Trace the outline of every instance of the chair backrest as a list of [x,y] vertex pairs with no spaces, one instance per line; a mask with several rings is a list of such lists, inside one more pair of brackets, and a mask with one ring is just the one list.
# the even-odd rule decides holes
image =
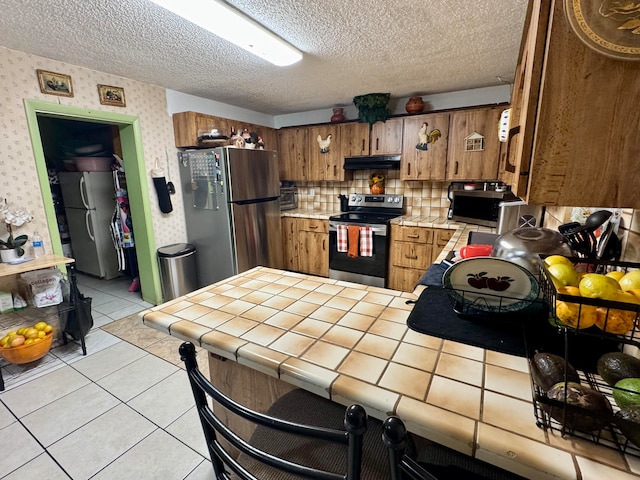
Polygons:
[[408,443],[408,434],[403,422],[398,416],[390,416],[384,421],[382,438],[384,444],[388,447],[391,473],[391,480],[401,480],[405,479],[407,475],[412,479],[417,480],[439,480],[405,453]]
[[[344,414],[344,430],[316,426],[288,421],[255,411],[232,400],[213,385],[198,369],[194,344],[185,341],[179,348],[181,358],[185,363],[194,398],[217,480],[229,480],[231,471],[244,480],[256,480],[256,475],[246,467],[247,463],[260,465],[260,479],[265,480],[265,471],[276,473],[273,478],[282,478],[283,472],[306,478],[328,480],[359,480],[361,471],[363,438],[367,428],[366,412],[360,405],[353,405],[347,408]],[[261,428],[261,437],[265,437],[264,429],[268,429],[272,438],[278,432],[284,432],[287,439],[292,439],[291,449],[282,445],[285,441],[282,436],[268,443],[274,444],[274,449],[258,447],[244,440],[226,426],[217,414],[219,406],[257,425],[256,435]],[[317,444],[318,456],[326,456],[325,446],[337,445],[346,450],[346,465],[341,473],[306,464],[304,460],[314,455],[307,455]],[[243,458],[249,458],[250,462],[239,462]],[[231,451],[229,444],[236,448],[238,452]],[[286,456],[272,452],[287,452]],[[208,398],[213,399],[211,407]],[[300,438],[308,443],[300,443]],[[318,396],[318,400],[327,401]],[[241,454],[236,459],[237,452]]]

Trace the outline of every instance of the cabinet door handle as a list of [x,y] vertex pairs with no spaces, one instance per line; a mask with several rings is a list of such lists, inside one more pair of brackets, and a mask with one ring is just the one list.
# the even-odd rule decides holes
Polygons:
[[520,132],[520,126],[517,126],[510,129],[508,135],[507,146],[506,150],[505,171],[512,173],[516,173],[516,165],[510,163],[510,158],[511,146],[513,138]]
[[363,137],[362,142],[362,147],[361,152],[364,152],[365,150],[365,141],[366,141]]
[[418,259],[418,257],[414,255],[405,255],[405,258],[414,260]]
[[319,227],[316,225],[310,225],[309,228],[312,229],[316,229]]
[[417,234],[407,234],[406,237],[409,238],[415,238],[415,239],[419,238],[419,235]]
[[376,138],[376,150],[379,150],[379,140],[380,139]]
[[407,176],[410,176],[411,172],[410,164],[408,161],[407,166]]
[[334,177],[337,177],[337,166],[335,165],[333,166],[334,174],[333,172]]
[[326,241],[327,240],[323,239],[322,244],[322,250],[325,251],[326,249]]
[[455,162],[454,174],[457,175],[458,173],[458,169],[459,163],[460,162],[456,161]]

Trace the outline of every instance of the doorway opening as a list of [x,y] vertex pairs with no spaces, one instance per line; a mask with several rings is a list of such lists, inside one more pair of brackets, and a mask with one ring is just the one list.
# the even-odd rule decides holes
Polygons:
[[[147,182],[139,120],[134,116],[72,107],[31,100],[24,100],[30,134],[48,227],[54,253],[64,255],[63,244],[58,223],[59,219],[52,197],[44,142],[48,141],[47,133],[43,133],[42,125],[46,125],[59,120],[79,122],[85,129],[88,124],[93,124],[100,128],[106,128],[113,133],[114,150],[119,150],[123,161],[131,216],[135,223],[135,262],[143,299],[149,303],[158,304],[162,301],[161,286],[151,219],[151,211],[148,195],[149,187]],[[132,264],[134,259],[129,259]]]

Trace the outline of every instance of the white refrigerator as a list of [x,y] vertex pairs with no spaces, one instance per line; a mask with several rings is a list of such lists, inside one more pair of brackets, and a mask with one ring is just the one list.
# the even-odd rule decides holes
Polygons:
[[72,248],[77,270],[100,278],[111,279],[119,276],[117,253],[113,244],[110,227],[115,207],[115,191],[112,172],[63,172],[58,174],[60,183]]

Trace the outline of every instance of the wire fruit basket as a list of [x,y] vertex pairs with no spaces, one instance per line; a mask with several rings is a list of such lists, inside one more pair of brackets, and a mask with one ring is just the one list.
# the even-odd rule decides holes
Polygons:
[[[534,369],[538,368],[534,355],[542,353],[539,348],[530,349],[531,383],[535,416],[538,427],[560,432],[562,436],[575,436],[640,458],[640,424],[621,417],[621,407],[617,404],[614,393],[625,390],[607,383],[599,373],[599,361],[605,354],[640,351],[640,336],[637,323],[640,319],[640,303],[631,303],[570,295],[564,290],[558,291],[547,268],[543,265],[540,276],[540,288],[549,313],[549,323],[557,329],[562,341],[555,352],[550,352],[542,348],[542,352],[556,354],[564,362],[560,369],[563,373],[562,380],[549,389],[543,388],[539,379],[534,379]],[[628,262],[614,262],[576,258],[568,258],[577,266],[587,272],[607,273],[613,271],[626,272],[640,268],[640,264]],[[587,398],[587,406],[572,400],[574,394]],[[588,402],[597,399],[603,406],[596,408]],[[571,319],[563,316],[567,309],[571,309]],[[634,437],[634,443],[629,440],[629,433]]]

